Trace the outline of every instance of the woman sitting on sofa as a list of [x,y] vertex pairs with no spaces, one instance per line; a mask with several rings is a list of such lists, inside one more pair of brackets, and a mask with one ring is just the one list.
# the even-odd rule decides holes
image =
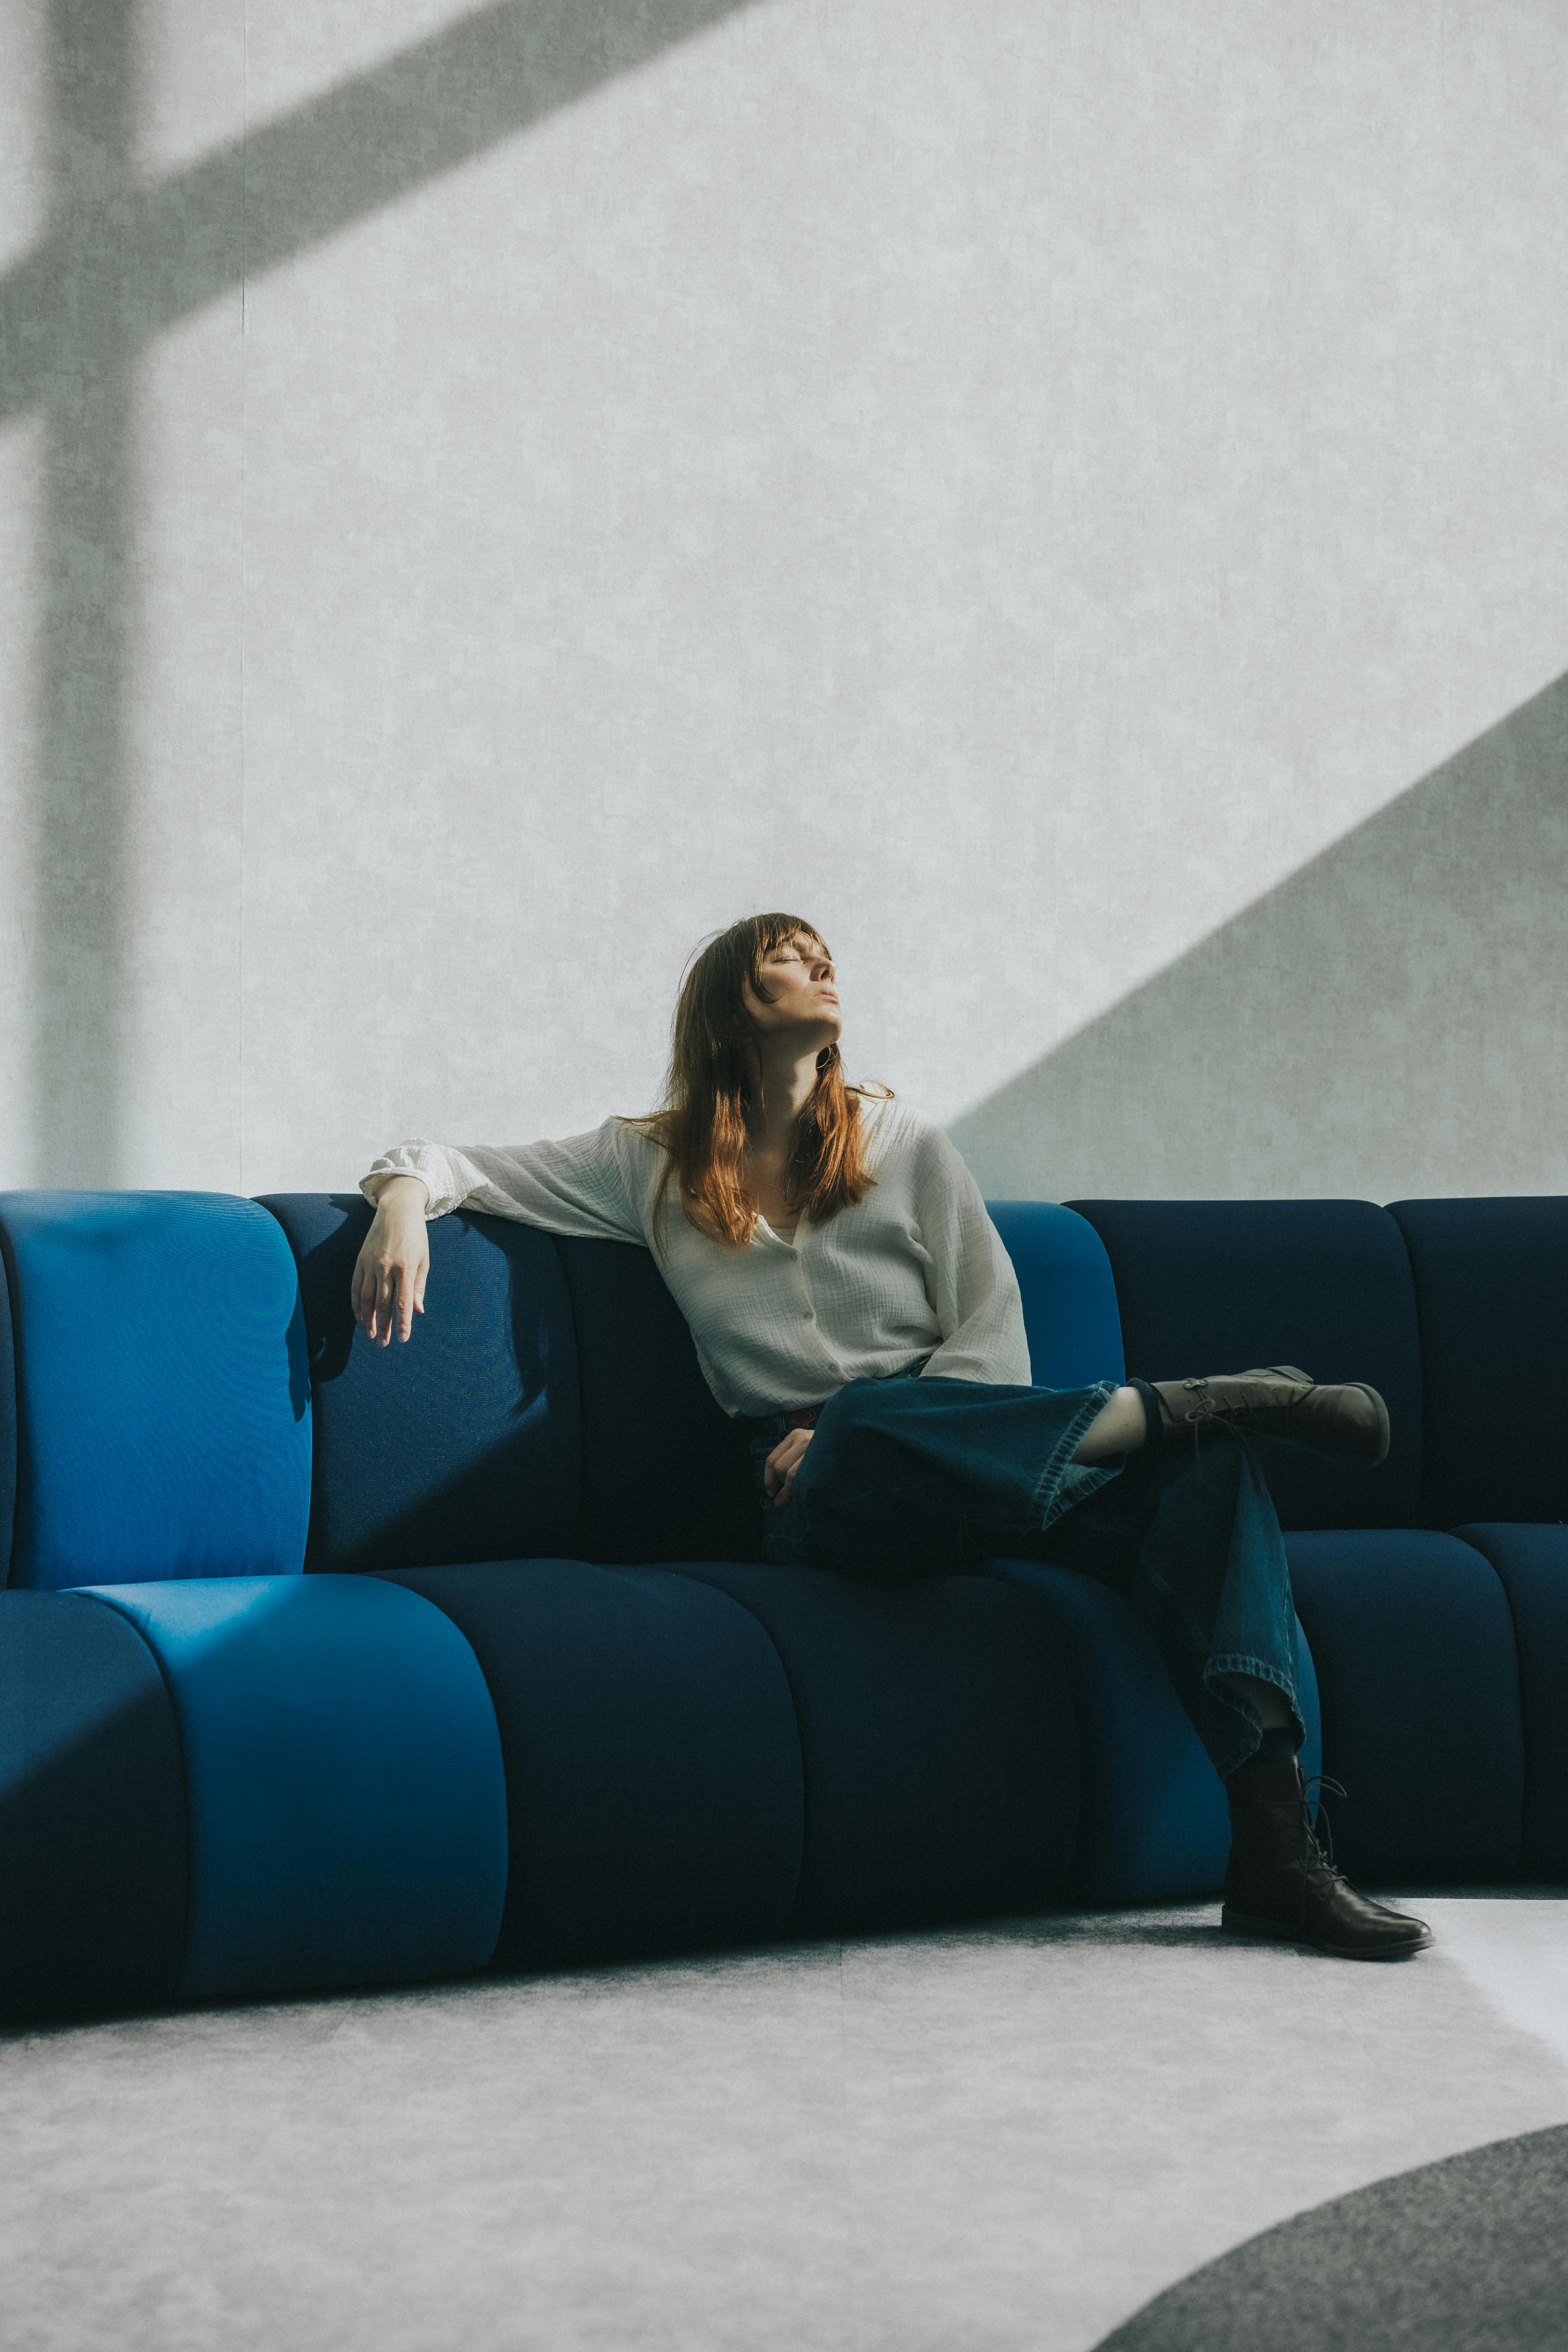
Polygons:
[[361,1184],[375,1213],[353,1276],[354,1313],[373,1340],[407,1339],[423,1304],[429,1263],[426,1221],[463,1206],[567,1234],[636,1242],[654,1248],[717,1402],[748,1428],[769,1560],[884,1577],[943,1572],[994,1556],[1032,1557],[1085,1571],[1123,1591],[1154,1640],[1178,1696],[1227,1790],[1232,1839],[1222,1918],[1226,1929],[1365,1959],[1405,1956],[1431,1942],[1426,1924],[1366,1900],[1334,1870],[1317,1842],[1301,1772],[1293,1606],[1282,1539],[1254,1440],[1284,1440],[1374,1464],[1388,1452],[1384,1400],[1362,1382],[1323,1388],[1292,1367],[1063,1391],[1033,1387],[1017,1279],[972,1175],[941,1129],[879,1088],[847,1085],[839,1058],[842,1012],[832,958],[812,925],[775,913],[736,923],[700,951],[682,985],[664,1109],[638,1118],[612,1117],[587,1135],[509,1149],[407,1142],[379,1159]]

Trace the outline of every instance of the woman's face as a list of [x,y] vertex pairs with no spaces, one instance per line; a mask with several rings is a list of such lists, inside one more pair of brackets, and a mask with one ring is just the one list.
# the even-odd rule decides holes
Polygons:
[[818,1052],[839,1038],[843,1024],[834,966],[819,940],[799,931],[792,939],[771,950],[763,960],[761,978],[772,1003],[762,1001],[746,980],[742,982],[742,996],[752,1022],[764,1035],[793,1033],[801,1051]]

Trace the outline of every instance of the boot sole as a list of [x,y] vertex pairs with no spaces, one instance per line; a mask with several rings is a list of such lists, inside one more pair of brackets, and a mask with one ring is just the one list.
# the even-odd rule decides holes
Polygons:
[[1356,1960],[1402,1960],[1429,1948],[1434,1940],[1432,1931],[1426,1927],[1419,1937],[1378,1947],[1351,1947],[1336,1945],[1268,1918],[1236,1912],[1227,1906],[1221,1909],[1221,1931],[1254,1940],[1292,1944],[1332,1957]]

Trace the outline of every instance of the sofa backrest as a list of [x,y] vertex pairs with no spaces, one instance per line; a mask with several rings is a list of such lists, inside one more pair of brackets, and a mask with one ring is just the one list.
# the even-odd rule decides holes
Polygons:
[[582,1506],[572,1556],[600,1563],[760,1559],[762,1544],[761,1513],[752,1488],[748,1437],[714,1400],[700,1367],[690,1333],[648,1250],[632,1244],[560,1237],[554,1243],[573,1305],[582,1407]]
[[297,1264],[308,1342],[315,1435],[310,1533],[304,1565],[311,1571],[356,1572],[566,1553],[573,1543],[579,1507],[580,1431],[576,1351],[567,1290],[551,1237],[525,1225],[461,1212],[431,1223],[427,1307],[407,1344],[376,1345],[353,1320],[351,1274],[371,1219],[369,1204],[358,1195],[267,1195],[258,1205],[275,1219]]
[[1568,1358],[1568,1197],[1548,1196],[1405,1201],[1390,1207],[1408,1246],[1420,1318],[1425,1420],[1426,1517],[1441,1528],[1489,1521],[1559,1522],[1568,1517],[1568,1438],[1564,1433],[1563,1375]]
[[[266,1198],[298,1260],[315,1404],[316,1450],[308,1565],[310,1570],[392,1570],[506,1558],[566,1556],[602,1563],[760,1559],[762,1533],[745,1432],[721,1411],[704,1381],[689,1328],[647,1250],[632,1244],[552,1236],[501,1219],[462,1213],[433,1222],[427,1308],[407,1346],[374,1347],[353,1324],[349,1278],[371,1214],[359,1196],[282,1195]],[[1018,1270],[1037,1381],[1064,1388],[1122,1375],[1114,1284],[1100,1239],[1079,1216],[1052,1203],[1000,1202],[992,1207]]]
[[311,1570],[388,1570],[513,1558],[571,1557],[603,1562],[752,1557],[761,1550],[745,1442],[707,1390],[686,1324],[646,1250],[631,1244],[561,1238],[510,1221],[461,1212],[431,1223],[427,1307],[407,1345],[374,1346],[353,1321],[349,1279],[371,1215],[361,1196],[279,1195],[264,1199],[295,1251],[304,1304],[316,1424],[314,1489],[307,1565]]
[[1034,1386],[1072,1390],[1107,1380],[1120,1383],[1125,1376],[1122,1336],[1111,1265],[1100,1234],[1072,1209],[1053,1203],[1022,1201],[991,1201],[985,1204],[1012,1261],[1020,1286]]
[[1322,1381],[1363,1379],[1381,1390],[1389,1406],[1394,1437],[1387,1460],[1376,1471],[1282,1446],[1269,1462],[1269,1482],[1284,1527],[1293,1529],[1407,1527],[1419,1523],[1421,1459],[1421,1374],[1414,1285],[1401,1229],[1384,1209],[1364,1202],[1206,1202],[1084,1201],[1072,1203],[1104,1240],[1115,1280],[1128,1370],[1148,1380],[1162,1380],[1284,1363],[1300,1366]]
[[299,1572],[304,1554],[310,1478],[311,1431],[304,1325],[293,1263],[273,1220],[252,1202],[221,1193],[59,1192],[0,1193],[0,1231],[9,1338],[0,1329],[0,1582],[34,1589]]

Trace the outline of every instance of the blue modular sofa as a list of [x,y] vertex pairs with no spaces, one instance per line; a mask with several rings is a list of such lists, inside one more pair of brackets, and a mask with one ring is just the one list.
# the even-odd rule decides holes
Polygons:
[[[1020,1560],[914,1582],[864,1581],[764,1565],[742,1440],[706,1391],[686,1329],[647,1253],[458,1214],[433,1227],[429,1309],[406,1349],[373,1349],[351,1322],[348,1277],[369,1213],[358,1197],[55,1192],[0,1195],[0,2008],[11,2020],[570,1962],[770,1936],[853,1931],[1028,1906],[1067,1892],[1110,1902],[1212,1892],[1226,1860],[1224,1799],[1145,1640],[1115,1594],[1069,1572]],[[992,1204],[1022,1283],[1036,1381],[1053,1386],[1285,1360],[1377,1382],[1391,1402],[1395,1443],[1375,1473],[1281,1448],[1273,1471],[1297,1591],[1310,1754],[1352,1791],[1334,1817],[1341,1857],[1364,1882],[1487,1882],[1568,1876],[1568,1460],[1562,1399],[1568,1314],[1568,1200]]]

